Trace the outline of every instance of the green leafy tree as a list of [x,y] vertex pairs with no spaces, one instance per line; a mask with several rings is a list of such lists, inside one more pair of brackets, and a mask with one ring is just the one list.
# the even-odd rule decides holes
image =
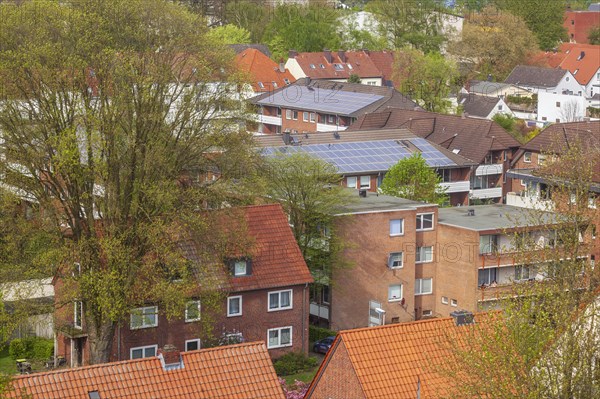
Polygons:
[[362,83],[362,81],[360,77],[356,74],[351,74],[348,79],[348,82],[351,83]]
[[600,45],[600,25],[596,27],[589,30],[588,37],[589,43],[595,45]]
[[[150,298],[161,303],[167,317],[180,315],[189,296],[197,294],[202,272],[191,270],[177,243],[185,236],[208,237],[211,229],[198,210],[204,203],[217,208],[224,200],[233,205],[244,200],[241,193],[231,196],[232,185],[241,190],[247,173],[252,171],[255,157],[249,149],[250,136],[237,130],[237,122],[244,114],[230,89],[238,86],[230,52],[206,36],[204,21],[177,4],[165,1],[80,1],[26,2],[20,5],[2,3],[0,74],[5,91],[0,117],[2,135],[0,169],[5,183],[39,206],[51,222],[63,256],[55,271],[62,283],[56,299],[58,310],[73,315],[73,300],[82,301],[91,364],[108,361],[117,324]],[[204,185],[194,185],[191,176],[201,176],[218,169],[221,177]],[[229,109],[228,118],[217,118],[216,109]],[[213,287],[206,281],[202,289],[208,295]],[[80,271],[72,269],[75,261],[80,264]]]
[[425,160],[420,153],[416,153],[409,157],[402,159],[396,164],[389,169],[384,178],[380,187],[380,191],[384,194],[416,201],[424,201],[430,203],[444,204],[448,202],[448,197],[441,185],[441,178],[432,168],[428,166]]
[[249,0],[243,0],[239,1],[231,1],[226,4],[226,19],[228,24],[233,24],[250,32],[250,41],[253,43],[257,43],[261,42],[266,28],[272,16],[272,10],[263,3]]
[[523,19],[529,28],[536,36],[538,45],[543,50],[553,49],[559,42],[567,40],[566,30],[563,26],[563,22],[565,9],[565,1],[529,0],[525,1],[517,0],[494,0],[500,10],[508,12]]
[[[534,204],[540,210],[556,212],[557,216],[546,233],[553,239],[542,242],[527,230],[510,234],[513,248],[518,248],[513,254],[515,264],[522,264],[537,281],[518,282],[506,287],[498,305],[503,308],[501,324],[478,326],[478,336],[469,337],[467,346],[459,350],[451,349],[458,357],[444,367],[449,377],[470,376],[447,390],[445,398],[468,397],[505,398],[596,398],[600,390],[600,375],[598,371],[597,357],[600,352],[600,302],[598,296],[598,270],[589,259],[592,229],[600,223],[600,208],[589,206],[594,172],[600,149],[584,142],[572,143],[569,149],[557,152],[554,148],[547,148],[548,162],[535,173],[548,183],[552,201],[540,200]],[[548,226],[548,217],[538,211],[524,209],[519,222],[531,226]],[[456,347],[455,343],[448,341],[449,347]]]
[[409,46],[420,50],[426,53],[431,52],[439,52],[446,38],[442,33],[442,23],[438,4],[433,0],[426,0],[417,2],[413,0],[376,0],[368,3],[365,9],[373,14],[378,23],[378,29],[382,37],[386,38],[391,46],[397,49]]
[[225,44],[243,44],[250,43],[250,33],[245,29],[232,24],[228,24],[226,25],[220,26],[212,29],[208,32],[207,36],[214,39],[219,41]]
[[330,234],[335,211],[350,201],[352,197],[340,186],[341,178],[334,166],[328,163],[301,153],[277,157],[269,159],[266,177],[268,181],[267,192],[271,198],[280,201],[289,218],[295,238],[311,270],[321,270],[325,264],[332,264],[328,259],[336,256],[336,249],[339,245],[335,241],[335,234]]
[[272,12],[272,17],[266,28],[262,41],[268,44],[273,54],[273,59],[286,59],[290,49],[309,52],[321,51],[325,48],[334,49],[340,48],[341,44],[340,36],[337,32],[339,11],[319,3],[312,3],[308,5],[290,4],[283,4],[276,7]]
[[434,53],[424,54],[418,50],[412,49],[405,49],[397,52],[395,58],[393,71],[395,79],[400,83],[400,91],[408,95],[426,110],[434,112],[447,112],[450,106],[450,102],[448,98],[455,80],[459,74],[456,66],[452,61],[446,60],[443,56],[438,53]]
[[531,32],[522,18],[503,12],[499,12],[495,7],[487,7],[480,13],[472,15],[471,19],[464,25],[461,37],[449,44],[448,51],[468,66],[469,70],[468,74],[473,77],[485,78],[488,74],[492,74],[498,80],[503,80],[512,70],[517,65],[526,63],[537,48],[535,35]]

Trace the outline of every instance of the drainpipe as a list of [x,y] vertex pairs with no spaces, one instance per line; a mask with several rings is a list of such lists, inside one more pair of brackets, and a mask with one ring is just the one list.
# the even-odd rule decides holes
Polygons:
[[303,292],[302,313],[302,350],[304,354],[307,351],[306,347],[305,339],[306,335],[305,331],[306,307],[306,291],[308,288],[308,283],[305,283],[305,287],[303,288]]
[[121,359],[121,330],[120,325],[117,325],[117,348],[118,352],[117,359],[119,362]]

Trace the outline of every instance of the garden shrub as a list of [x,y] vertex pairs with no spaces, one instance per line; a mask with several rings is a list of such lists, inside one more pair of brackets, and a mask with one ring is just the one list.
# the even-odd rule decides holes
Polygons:
[[13,360],[24,358],[25,359],[30,359],[45,360],[52,356],[54,344],[53,340],[36,337],[27,337],[29,338],[17,339],[12,340],[9,345],[9,354]]
[[286,376],[313,369],[317,364],[317,359],[306,355],[300,352],[291,352],[284,355],[278,359],[274,363],[274,367],[277,375],[282,376]]
[[310,325],[309,328],[309,341],[312,342],[331,336],[336,336],[338,332],[328,329]]

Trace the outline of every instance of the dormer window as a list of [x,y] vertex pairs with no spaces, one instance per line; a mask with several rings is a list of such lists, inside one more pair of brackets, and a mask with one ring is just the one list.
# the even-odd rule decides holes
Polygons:
[[325,68],[324,64],[320,64],[320,68],[323,69]]
[[258,84],[258,86],[262,89],[266,88],[265,87],[263,83],[259,81]]
[[349,64],[346,64],[348,68],[348,69],[352,70],[353,69],[352,65],[348,63]]
[[336,70],[340,71],[344,69],[342,64],[333,64],[335,70]]
[[272,83],[274,89],[277,89],[278,87],[277,83],[274,81]]
[[313,69],[315,69],[316,68],[314,64],[310,64],[310,68]]
[[233,259],[229,261],[230,272],[234,277],[251,275],[251,259]]
[[289,79],[285,78],[283,79],[285,84],[287,85],[291,84],[290,83]]

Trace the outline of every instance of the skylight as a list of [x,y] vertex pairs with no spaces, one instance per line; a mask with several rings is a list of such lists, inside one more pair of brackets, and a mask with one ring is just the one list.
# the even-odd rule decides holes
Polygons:
[[310,68],[313,69],[315,69],[316,68],[314,64],[310,64]]
[[324,69],[325,68],[324,64],[320,64],[320,68]]
[[352,65],[348,63],[349,64],[346,64],[348,68],[348,69],[352,70],[353,69]]
[[334,65],[334,69],[338,70],[342,70],[344,69],[342,64],[339,64],[335,63],[337,64],[332,64]]

